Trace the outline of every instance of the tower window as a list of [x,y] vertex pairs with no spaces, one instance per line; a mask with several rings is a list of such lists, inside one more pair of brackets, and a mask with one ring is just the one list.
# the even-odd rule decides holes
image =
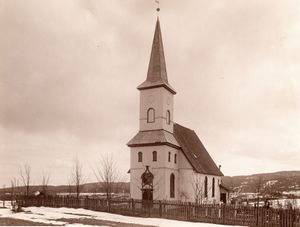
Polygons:
[[157,151],[153,151],[152,153],[153,157],[153,161],[156,162],[157,160]]
[[169,152],[168,155],[168,162],[171,162],[171,152]]
[[216,196],[215,195],[215,178],[213,178],[212,181],[212,197]]
[[176,165],[177,161],[177,154],[175,154],[174,157],[174,162]]
[[208,181],[207,176],[205,176],[204,185],[204,196],[207,197],[208,195],[208,189],[207,191],[208,187]]
[[169,126],[170,122],[170,112],[171,111],[167,110],[166,115],[166,122]]
[[151,123],[155,122],[155,110],[153,108],[149,108],[147,112],[147,123]]
[[142,162],[142,156],[143,158],[142,152],[138,152],[138,162]]
[[170,198],[174,198],[175,196],[175,175],[172,173],[170,176]]

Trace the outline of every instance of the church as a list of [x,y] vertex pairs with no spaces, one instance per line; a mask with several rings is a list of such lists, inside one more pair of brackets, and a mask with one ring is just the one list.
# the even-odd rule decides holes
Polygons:
[[140,91],[139,131],[127,144],[130,148],[130,194],[132,199],[153,200],[163,200],[193,202],[201,204],[206,203],[213,204],[225,199],[220,197],[227,196],[222,192],[221,178],[223,175],[194,131],[179,124],[174,121],[174,96],[176,93],[175,89],[169,84],[168,79],[165,60],[162,38],[159,18],[157,18],[148,71],[146,80],[136,88]]

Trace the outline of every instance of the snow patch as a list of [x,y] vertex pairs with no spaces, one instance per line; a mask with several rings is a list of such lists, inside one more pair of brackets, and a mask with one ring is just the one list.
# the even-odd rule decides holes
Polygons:
[[216,224],[198,223],[165,219],[153,218],[148,218],[132,217],[114,214],[109,213],[92,211],[80,208],[81,209],[67,208],[60,208],[38,207],[29,207],[24,209],[25,212],[18,213],[14,213],[8,209],[0,209],[0,217],[6,217],[20,219],[48,224],[60,225],[69,226],[84,226],[86,227],[90,225],[74,224],[70,224],[66,222],[60,221],[55,220],[63,218],[67,219],[94,218],[92,219],[105,220],[115,222],[127,223],[145,225],[149,225],[161,227],[170,227],[168,226],[177,227],[203,227],[222,226]]

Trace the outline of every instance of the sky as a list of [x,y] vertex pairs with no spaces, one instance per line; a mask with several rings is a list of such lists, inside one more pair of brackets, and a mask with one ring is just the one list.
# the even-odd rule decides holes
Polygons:
[[[99,163],[100,157],[108,155],[113,157],[124,180],[130,180],[127,172],[130,166],[130,153],[126,143],[138,132],[139,91],[135,88],[146,79],[151,47],[157,14],[155,0],[0,0],[0,185],[10,185],[11,178],[19,178],[19,169],[27,163],[31,167],[33,184],[41,184],[42,170],[50,173],[50,185],[68,184],[75,156],[81,161],[87,183],[97,181],[92,171]],[[174,113],[175,122],[195,130],[210,154],[225,175],[239,175],[288,170],[300,170],[300,10],[300,2],[296,0],[210,0],[191,0],[187,1],[171,0],[161,0],[159,13],[169,81],[176,91]]]

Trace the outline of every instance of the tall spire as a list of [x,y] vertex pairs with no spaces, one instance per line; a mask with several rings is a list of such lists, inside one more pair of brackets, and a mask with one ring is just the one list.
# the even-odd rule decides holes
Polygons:
[[157,18],[157,19],[154,36],[153,41],[151,54],[146,81],[141,84],[138,88],[140,90],[156,87],[160,87],[162,86],[166,88],[171,92],[174,94],[176,93],[174,89],[169,85],[167,75],[165,59],[163,45],[161,32],[159,18]]

